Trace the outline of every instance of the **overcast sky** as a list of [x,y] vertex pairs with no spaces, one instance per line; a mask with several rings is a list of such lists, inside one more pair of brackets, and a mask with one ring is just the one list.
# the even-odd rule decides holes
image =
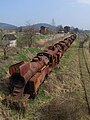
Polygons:
[[56,25],[68,25],[81,28],[82,29],[90,29],[90,0],[0,0],[0,22],[13,24],[16,25],[21,26],[19,25],[33,24],[42,22],[46,23],[50,23],[52,22],[52,18],[54,18]]

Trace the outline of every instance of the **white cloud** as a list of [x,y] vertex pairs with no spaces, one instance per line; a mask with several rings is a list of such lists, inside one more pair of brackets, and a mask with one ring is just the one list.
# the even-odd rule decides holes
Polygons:
[[77,0],[78,3],[86,4],[90,5],[90,0]]

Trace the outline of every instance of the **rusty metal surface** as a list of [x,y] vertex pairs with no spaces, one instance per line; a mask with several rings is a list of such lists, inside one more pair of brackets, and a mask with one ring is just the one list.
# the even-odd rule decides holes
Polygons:
[[23,62],[25,61],[22,61],[18,63],[11,66],[10,65],[9,72],[11,76],[14,72],[18,71],[19,67],[20,66],[25,63]]
[[59,62],[64,53],[70,46],[76,38],[76,35],[72,35],[69,37],[64,39],[64,40],[57,43],[52,46],[48,47],[49,48],[45,50],[40,53],[39,53],[33,58],[31,62],[27,62],[23,61],[14,65],[13,65],[9,68],[9,72],[11,76],[10,77],[11,90],[11,94],[6,98],[6,101],[9,101],[9,103],[18,103],[21,99],[21,101],[24,105],[26,100],[27,101],[31,96],[35,96],[36,95],[38,90],[40,86],[43,82],[45,78],[45,76],[49,74],[56,66]]

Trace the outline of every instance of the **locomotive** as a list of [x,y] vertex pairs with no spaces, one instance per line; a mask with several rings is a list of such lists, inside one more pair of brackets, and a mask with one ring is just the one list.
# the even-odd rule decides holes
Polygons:
[[60,60],[64,53],[70,46],[76,38],[76,34],[72,34],[71,36],[64,39],[65,40],[60,41],[52,46],[50,46],[45,50],[37,54],[32,60],[33,61],[28,62],[26,61],[22,61],[18,63],[11,66],[10,66],[9,70],[10,76],[10,95],[4,99],[6,100],[4,101],[9,101],[7,102],[16,104],[14,103],[22,102],[23,104],[30,98],[35,98],[41,85],[44,81],[46,76],[55,68],[58,63],[59,65]]

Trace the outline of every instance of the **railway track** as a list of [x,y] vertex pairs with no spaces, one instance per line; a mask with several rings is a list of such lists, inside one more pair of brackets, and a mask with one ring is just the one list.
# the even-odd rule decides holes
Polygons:
[[[82,82],[82,86],[84,91],[84,98],[86,102],[89,115],[90,113],[90,96],[89,98],[90,94],[90,90],[89,92],[90,84],[89,86],[90,82],[90,71],[88,63],[86,54],[85,53],[85,49],[88,49],[85,47],[84,46],[87,41],[88,41],[89,37],[90,36],[85,35],[87,36],[84,36],[78,39],[80,40],[78,51],[79,61],[80,75],[80,77]],[[87,48],[89,49],[89,47]]]

